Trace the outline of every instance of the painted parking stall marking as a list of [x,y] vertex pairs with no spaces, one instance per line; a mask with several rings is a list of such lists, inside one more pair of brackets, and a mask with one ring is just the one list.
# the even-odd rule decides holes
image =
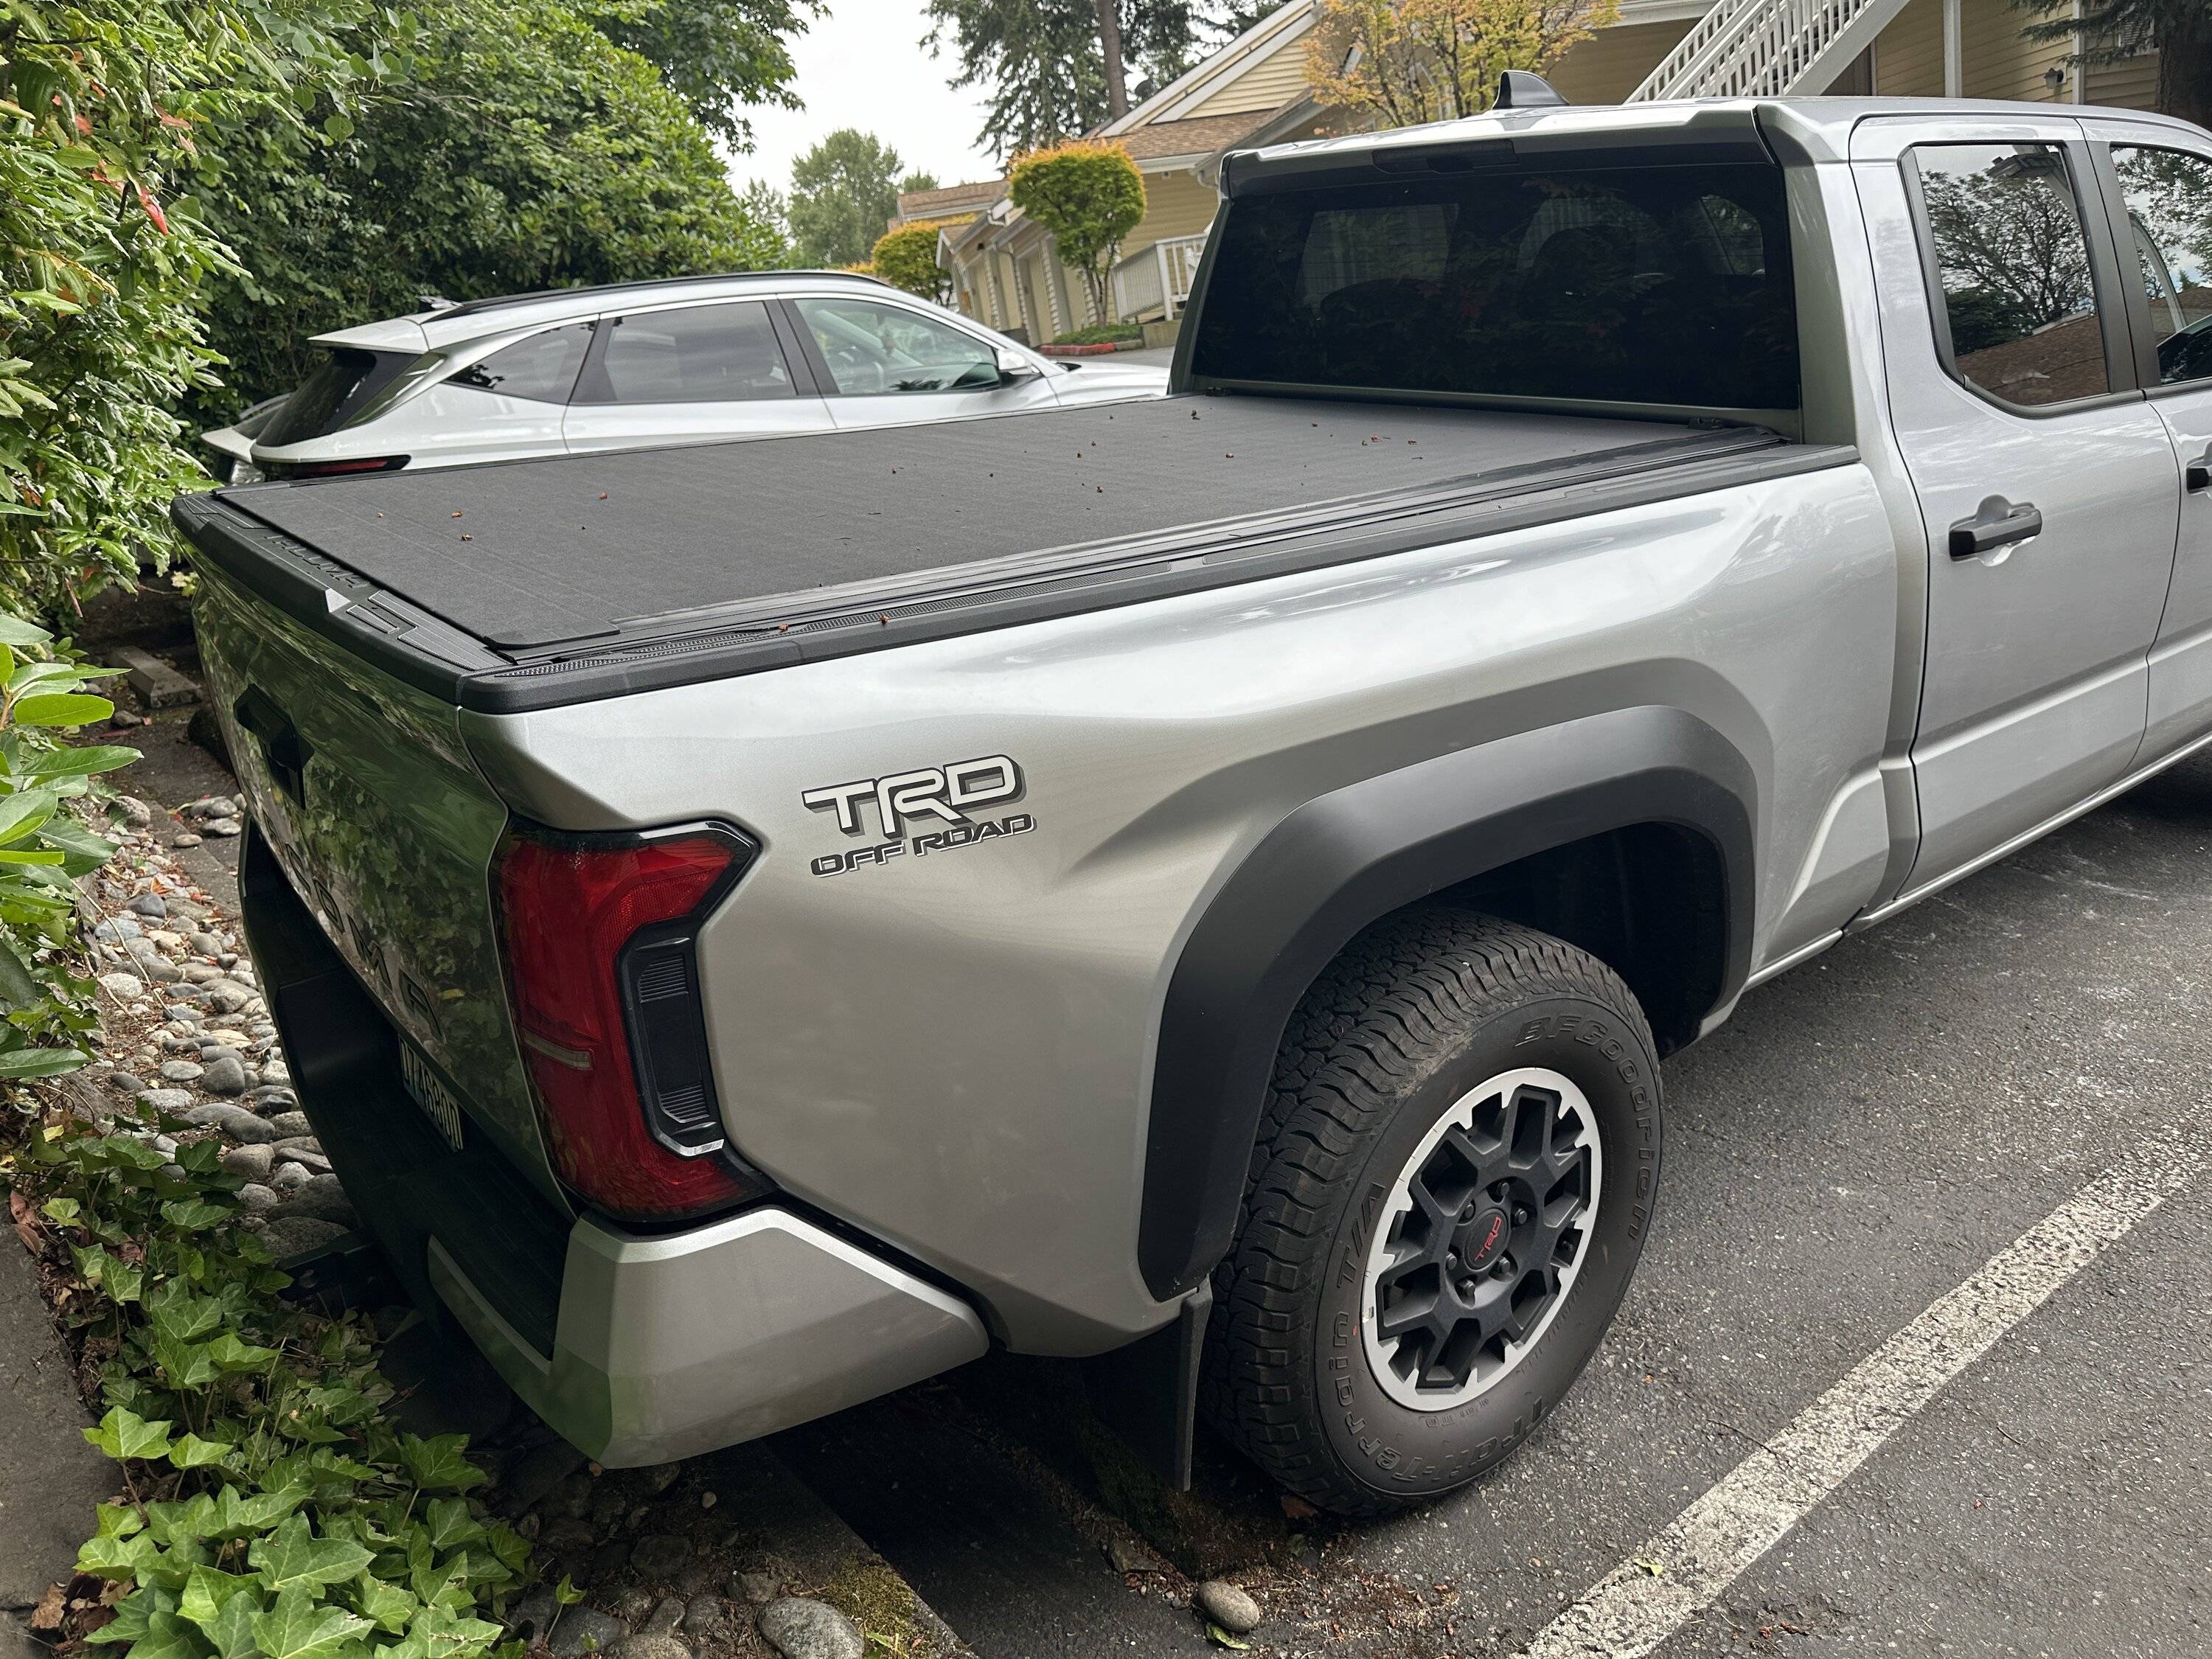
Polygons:
[[1945,1387],[2106,1249],[2128,1233],[2202,1169],[2205,1149],[2192,1134],[2169,1129],[2157,1146],[2090,1184],[1931,1305],[1553,1620],[1524,1651],[1523,1659],[1636,1659],[1650,1653],[1720,1595]]

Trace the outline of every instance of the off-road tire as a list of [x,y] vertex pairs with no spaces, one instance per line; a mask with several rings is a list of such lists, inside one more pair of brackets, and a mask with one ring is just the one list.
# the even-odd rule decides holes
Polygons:
[[[1287,1026],[1255,1155],[1237,1240],[1212,1279],[1214,1299],[1201,1375],[1201,1407],[1216,1427],[1284,1486],[1319,1506],[1347,1516],[1375,1516],[1454,1490],[1504,1459],[1558,1404],[1595,1350],[1625,1293],[1650,1223],[1661,1152],[1660,1089],[1654,1042],[1636,998],[1603,963],[1554,937],[1487,916],[1439,908],[1412,911],[1369,929],[1318,977]],[[1549,1067],[1575,1082],[1593,1109],[1602,1156],[1595,1216],[1577,1272],[1548,1324],[1498,1383],[1449,1410],[1417,1410],[1390,1398],[1375,1376],[1359,1334],[1368,1248],[1378,1206],[1432,1127],[1475,1085],[1516,1067]]]

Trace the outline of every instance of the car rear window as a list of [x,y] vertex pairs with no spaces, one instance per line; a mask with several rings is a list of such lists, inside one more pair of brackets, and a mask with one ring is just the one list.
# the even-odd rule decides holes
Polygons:
[[339,348],[319,353],[321,360],[299,387],[288,397],[258,434],[256,441],[262,446],[280,447],[324,436],[343,427],[413,360],[406,354]]
[[592,338],[594,324],[586,322],[544,331],[503,348],[452,374],[447,384],[532,401],[564,404],[568,399]]
[[1222,380],[1633,404],[1781,410],[1798,404],[1798,348],[1782,173],[1773,167],[1739,164],[1542,172],[1518,168],[1419,181],[1382,181],[1245,196],[1231,203],[1208,281],[1192,364],[1197,375]]

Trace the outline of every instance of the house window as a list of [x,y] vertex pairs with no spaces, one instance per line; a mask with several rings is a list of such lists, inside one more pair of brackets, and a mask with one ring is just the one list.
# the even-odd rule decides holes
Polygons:
[[2103,328],[2077,198],[2062,149],[2050,143],[1924,145],[1911,149],[1947,325],[1950,367],[1962,381],[1994,398],[2018,406],[2049,406],[2106,393],[2112,389]]
[[2135,253],[2148,307],[2160,380],[2168,384],[2212,379],[2212,160],[2194,153],[2161,148],[2117,146],[2112,154],[2126,200]]

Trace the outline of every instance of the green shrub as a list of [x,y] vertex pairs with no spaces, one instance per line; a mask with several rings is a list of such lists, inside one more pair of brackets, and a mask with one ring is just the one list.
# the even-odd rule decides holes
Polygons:
[[424,1439],[396,1428],[383,1411],[393,1391],[374,1368],[374,1344],[356,1316],[331,1321],[278,1295],[289,1282],[257,1237],[237,1227],[239,1178],[221,1170],[221,1142],[210,1134],[163,1152],[151,1135],[191,1136],[189,1124],[143,1108],[107,1133],[66,1115],[34,1127],[19,1170],[39,1199],[37,1213],[76,1269],[66,1317],[88,1354],[109,1354],[99,1370],[107,1411],[85,1437],[119,1464],[125,1500],[100,1505],[76,1569],[131,1588],[113,1599],[114,1616],[86,1639],[149,1659],[471,1659],[501,1644],[503,1628],[482,1616],[522,1582],[531,1567],[528,1543],[467,1496],[485,1480],[458,1434]]
[[920,222],[887,233],[875,242],[871,258],[872,273],[910,294],[942,304],[951,298],[953,275],[937,262],[939,233],[945,221]]
[[66,805],[90,795],[94,777],[138,759],[137,750],[117,746],[65,745],[54,734],[107,719],[113,704],[84,688],[112,671],[93,668],[35,626],[0,613],[0,1081],[52,1075],[81,1067],[88,1058],[74,1040],[97,1023],[92,1001],[96,985],[84,967],[77,923],[82,900],[75,882],[107,862],[117,845],[83,826]]
[[1107,322],[1108,283],[1123,238],[1142,220],[1147,204],[1142,174],[1121,144],[1078,140],[1030,153],[1017,160],[1009,174],[1009,194],[1014,204],[1054,235],[1060,259],[1083,276],[1090,295],[1093,321]]
[[165,510],[173,495],[205,481],[198,463],[180,443],[176,401],[190,389],[211,385],[215,361],[196,306],[204,282],[231,262],[191,198],[197,173],[215,165],[206,141],[228,124],[259,117],[296,124],[298,106],[343,85],[354,74],[333,33],[368,8],[343,0],[40,0],[7,6],[0,28],[0,608],[67,615],[80,598],[109,581],[131,580],[142,553],[161,564],[172,545]]
[[1129,324],[1104,324],[1092,325],[1057,337],[1052,343],[1067,345],[1115,343],[1142,339],[1142,330],[1139,325]]

